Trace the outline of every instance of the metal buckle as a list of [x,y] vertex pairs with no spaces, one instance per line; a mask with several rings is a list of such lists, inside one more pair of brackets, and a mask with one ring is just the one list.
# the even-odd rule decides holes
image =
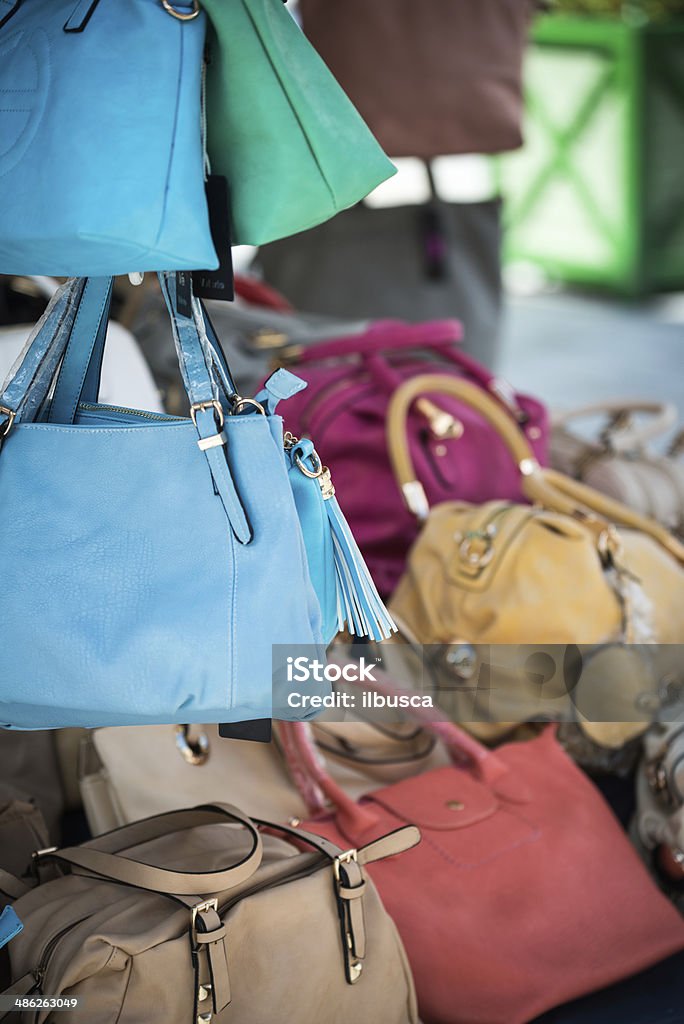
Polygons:
[[16,416],[15,411],[4,406],[0,406],[0,417],[6,417],[6,422],[0,431],[0,438],[5,438],[9,433],[14,423]]
[[197,413],[203,411],[213,409],[215,414],[215,420],[220,431],[223,427],[225,422],[223,409],[220,403],[216,400],[210,401],[191,404],[190,412],[191,418],[196,428],[197,426]]
[[191,405],[190,412],[192,420],[197,429],[197,413],[201,411],[213,410],[216,424],[218,429],[217,433],[204,438],[200,437],[197,442],[198,446],[203,452],[213,448],[227,445],[227,440],[223,430],[225,421],[223,409],[220,403],[215,400],[195,404]]
[[194,906],[192,909],[192,916],[191,921],[193,932],[194,934],[196,931],[196,923],[198,915],[212,909],[218,913],[218,898],[212,898]]
[[161,0],[162,6],[167,13],[178,20],[183,21],[188,21],[193,20],[199,16],[200,10],[199,0],[192,0],[192,10],[189,14],[184,14],[176,10],[168,0]]
[[333,870],[335,879],[338,884],[341,882],[341,865],[354,862],[358,862],[358,854],[356,849],[350,849],[339,854],[335,859],[333,863]]

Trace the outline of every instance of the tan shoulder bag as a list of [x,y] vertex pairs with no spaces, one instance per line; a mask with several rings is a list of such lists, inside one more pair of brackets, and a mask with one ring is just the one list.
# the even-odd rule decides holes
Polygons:
[[35,859],[41,877],[55,865],[70,872],[45,882],[19,898],[14,906],[25,928],[8,944],[13,982],[4,999],[26,997],[26,1010],[10,1014],[17,1024],[31,1024],[53,1018],[51,1010],[31,1008],[31,996],[59,997],[62,1024],[130,1024],[142,1021],[148,1024],[268,1024],[276,1018],[306,1024],[347,1024],[351,1021],[381,1021],[385,1024],[417,1024],[413,984],[401,942],[363,866],[404,851],[420,841],[418,829],[408,825],[352,851],[300,830],[249,819],[233,806],[215,804],[163,814],[110,832],[77,848],[43,851]]
[[[413,403],[422,395],[452,394],[476,408],[500,433],[520,470],[522,488],[531,506],[492,501],[478,507],[454,500],[430,509],[389,607],[404,635],[414,643],[445,648],[458,644],[568,644],[592,646],[616,641],[674,643],[684,641],[684,546],[663,527],[590,488],[536,462],[525,437],[499,406],[479,389],[465,381],[427,374],[409,380],[395,392],[388,411],[387,437],[396,478],[410,508],[428,507],[412,465],[406,433],[406,420]],[[510,719],[501,713],[494,720]]]

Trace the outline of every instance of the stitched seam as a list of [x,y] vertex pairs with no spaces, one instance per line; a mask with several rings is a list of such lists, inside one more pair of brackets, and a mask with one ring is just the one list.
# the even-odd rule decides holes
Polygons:
[[176,147],[177,128],[180,108],[182,74],[184,63],[184,39],[183,26],[178,22],[177,27],[179,34],[179,64],[175,107],[168,166],[164,188],[164,195],[159,225],[154,244],[156,247],[162,234],[166,216],[171,177]]
[[[190,419],[179,422],[168,423],[147,421],[136,427],[122,427],[118,428],[102,427],[86,427],[75,424],[51,424],[30,422],[17,424],[16,429],[23,428],[31,428],[46,431],[55,431],[65,433],[80,432],[84,434],[98,435],[107,433],[111,434],[136,433],[143,429],[148,428],[157,429],[186,428],[191,425]],[[235,425],[241,421],[236,418],[230,424],[226,423],[223,429],[235,429]]]
[[482,866],[493,862],[513,850],[520,848],[538,840],[541,836],[541,830],[535,827],[533,835],[525,839],[520,840],[497,853],[481,860],[469,863],[458,861],[439,845],[423,833],[422,841],[427,844],[440,856],[449,863],[460,870],[468,871],[475,870]]
[[[339,209],[338,201],[311,141],[310,137],[305,129],[295,105],[288,98],[288,105],[296,120],[309,151],[324,183],[326,189],[329,194],[332,205],[335,210]],[[269,61],[271,68],[279,83],[285,95],[289,95],[287,89],[269,53],[264,53]],[[256,35],[260,36],[260,31],[248,6],[245,4],[245,10],[251,22]]]

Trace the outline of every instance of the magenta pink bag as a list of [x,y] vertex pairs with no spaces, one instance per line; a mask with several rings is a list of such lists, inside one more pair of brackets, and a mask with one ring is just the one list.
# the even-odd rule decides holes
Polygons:
[[[496,377],[457,347],[462,335],[459,321],[449,320],[412,325],[396,321],[378,321],[363,334],[327,341],[298,352],[292,369],[310,385],[288,401],[284,424],[295,436],[314,436],[319,453],[330,469],[348,521],[381,594],[390,594],[403,570],[406,554],[418,532],[419,523],[406,507],[390,464],[385,435],[386,410],[392,393],[405,379],[429,371],[464,377],[492,394],[522,426],[540,464],[547,465],[548,415],[542,403],[517,393],[504,381]],[[482,418],[455,398],[425,395],[416,402],[409,426],[412,458],[430,505],[451,499],[477,503],[500,498],[523,503],[517,468],[511,462],[503,441]]]

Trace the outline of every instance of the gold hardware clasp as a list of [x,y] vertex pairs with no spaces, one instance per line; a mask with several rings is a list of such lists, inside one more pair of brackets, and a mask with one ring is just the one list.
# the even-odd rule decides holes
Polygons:
[[461,560],[474,567],[483,568],[491,562],[494,554],[493,540],[497,532],[496,526],[490,522],[484,530],[467,531],[463,533],[459,531],[454,534],[454,539],[459,546],[458,550]]
[[446,411],[441,409],[430,400],[425,398],[421,398],[416,401],[416,406],[429,422],[431,432],[439,439],[458,439],[464,434],[464,424]]
[[186,14],[184,14],[174,8],[170,1],[171,0],[161,0],[162,6],[167,13],[178,20],[183,21],[188,21],[193,20],[199,16],[200,10],[199,0],[192,0],[192,11]]

